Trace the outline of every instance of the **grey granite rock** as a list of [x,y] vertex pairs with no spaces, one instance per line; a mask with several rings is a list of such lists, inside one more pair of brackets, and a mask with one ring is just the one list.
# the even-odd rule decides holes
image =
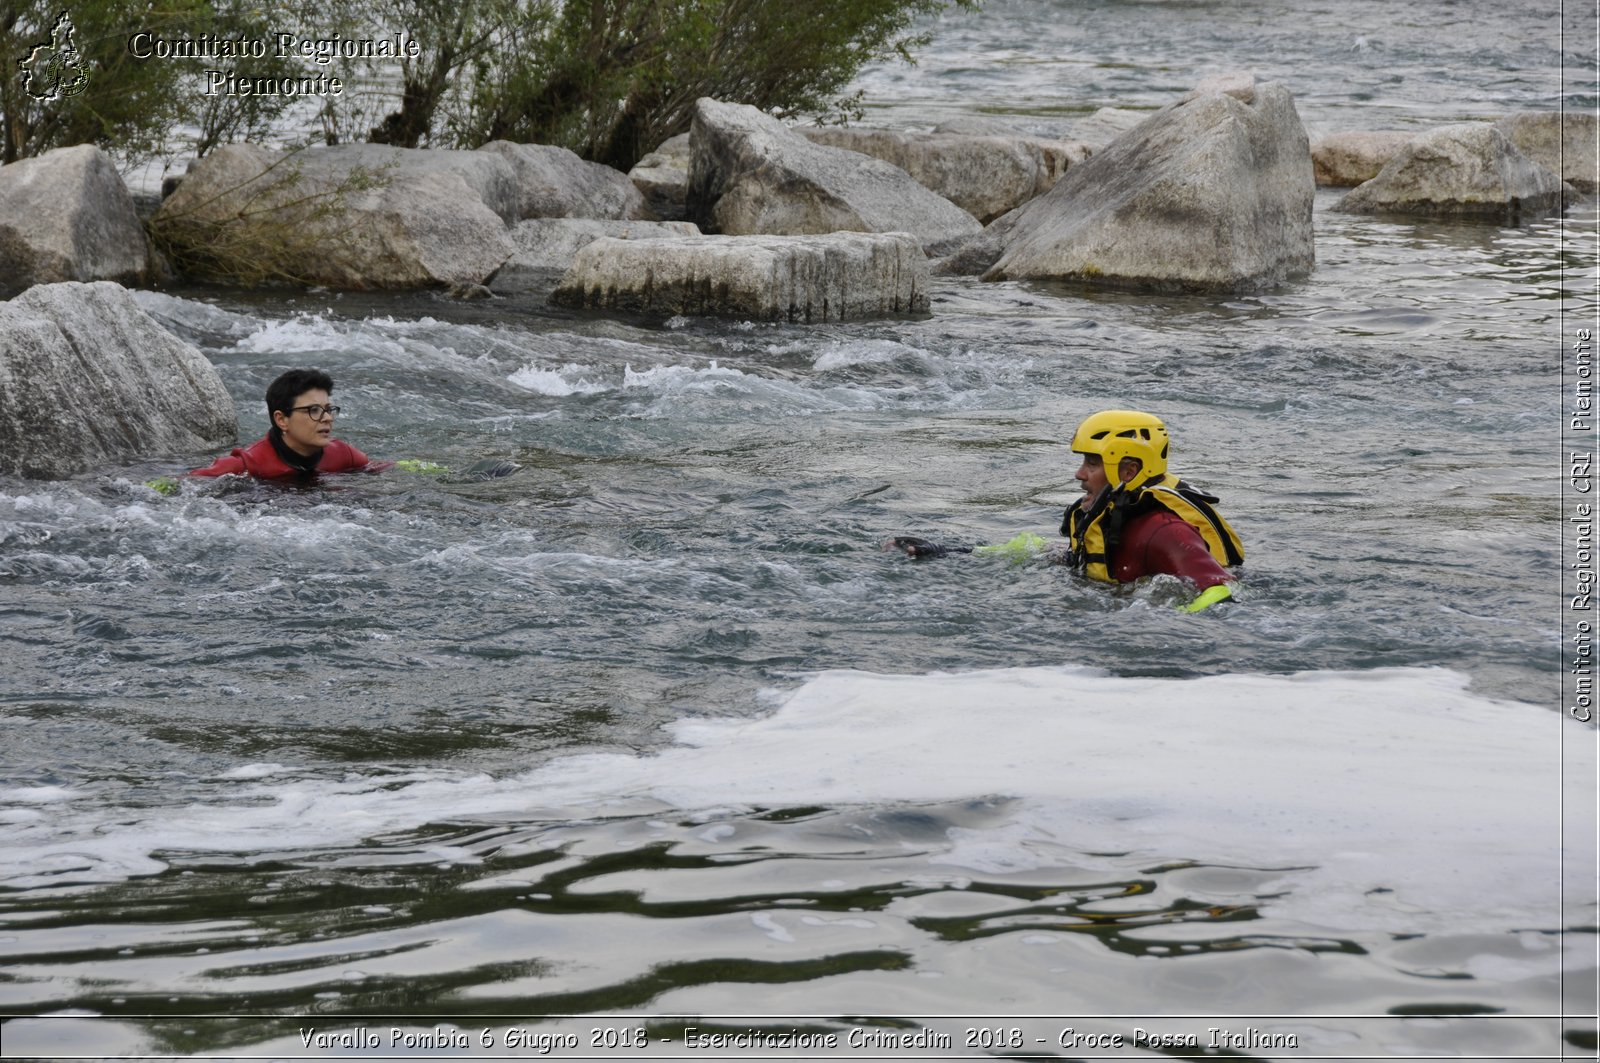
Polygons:
[[687,220],[686,204],[690,166],[690,134],[684,133],[670,138],[640,160],[628,174],[630,180],[643,196],[648,210],[658,219],[670,221]]
[[1091,149],[1081,142],[1048,140],[1015,134],[1009,136],[911,133],[854,127],[803,129],[802,134],[812,142],[862,153],[892,164],[907,172],[919,183],[986,223],[1049,190],[1069,167],[1088,158]]
[[98,147],[82,145],[57,149],[0,167],[0,293],[19,290],[30,285],[69,281],[111,280],[143,284],[157,269],[129,191],[107,156]]
[[[152,223],[177,247],[204,255],[210,248],[233,239],[287,242],[296,272],[312,282],[343,289],[396,289],[481,284],[514,252],[501,214],[484,203],[485,194],[496,200],[500,210],[512,211],[514,180],[509,163],[492,153],[462,152],[433,153],[361,144],[362,151],[321,150],[282,155],[251,145],[228,145],[200,160],[158,211]],[[340,186],[353,174],[367,178],[365,186]]]
[[692,159],[687,204],[689,217],[707,231],[734,234],[800,235],[843,231],[911,233],[931,253],[982,230],[976,218],[919,184],[900,168],[855,152],[815,144],[753,107],[705,99],[697,102],[691,130]]
[[1315,181],[1319,186],[1336,187],[1354,187],[1376,176],[1381,170],[1417,133],[1401,131],[1345,131],[1327,135],[1314,142],[1311,147]]
[[1528,158],[1491,122],[1473,122],[1441,127],[1416,135],[1371,179],[1349,192],[1333,209],[1355,213],[1388,213],[1445,216],[1502,224],[1557,211],[1574,192],[1556,175]]
[[1226,292],[1261,289],[1309,272],[1314,262],[1312,224],[1313,180],[1307,136],[1286,88],[1241,76],[1217,80],[1158,111],[1081,164],[1072,167],[1049,192],[1006,216],[1000,257],[984,275],[984,279],[1059,279],[1131,289]]
[[654,239],[699,235],[698,227],[689,222],[666,222],[549,218],[524,221],[511,230],[510,237],[517,250],[489,281],[489,288],[496,294],[512,294],[553,289],[572,265],[579,249],[603,236],[619,239]]
[[226,446],[236,441],[237,419],[234,404],[217,371],[196,348],[172,335],[139,307],[129,291],[112,282],[38,285],[0,306],[0,473],[51,480],[155,455],[192,453]]
[[507,221],[535,218],[583,218],[640,220],[652,217],[642,195],[625,174],[608,166],[584,160],[570,150],[556,146],[493,141],[474,153],[503,158],[509,163],[514,175],[517,192],[515,218]]
[[1530,159],[1561,177],[1580,192],[1594,194],[1600,184],[1600,159],[1597,155],[1597,144],[1600,140],[1600,120],[1594,113],[1574,112],[1523,112],[1498,119],[1494,124]]
[[926,312],[928,307],[929,265],[915,238],[903,233],[874,234],[844,232],[809,236],[708,236],[639,240],[601,239],[584,246],[551,300],[558,305],[646,314],[710,316],[813,323]]

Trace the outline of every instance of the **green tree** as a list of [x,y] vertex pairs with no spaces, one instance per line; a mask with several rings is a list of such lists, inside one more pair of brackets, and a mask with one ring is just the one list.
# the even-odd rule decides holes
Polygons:
[[[240,140],[369,140],[404,146],[476,147],[496,138],[559,145],[625,170],[665,139],[688,128],[695,99],[705,96],[749,104],[776,114],[842,118],[859,114],[859,99],[841,96],[850,80],[866,64],[910,54],[926,41],[925,20],[952,6],[973,8],[979,0],[527,0],[352,0],[337,5],[304,0],[261,6],[249,0],[74,0],[70,7],[79,64],[86,75],[80,95],[51,100],[30,95],[12,64],[49,38],[60,0],[6,0],[0,7],[0,53],[10,69],[0,80],[0,161],[11,161],[61,146],[95,142],[132,164],[150,157],[205,153],[217,144]],[[316,115],[289,96],[204,94],[202,69],[224,64],[242,77],[290,77],[317,72],[303,58],[223,59],[138,59],[128,44],[140,30],[170,38],[223,37],[268,40],[278,31],[316,38],[364,39],[404,33],[419,44],[419,55],[377,60],[336,60],[347,91],[325,100]],[[289,129],[290,120],[321,129]]]
[[225,66],[235,70],[241,78],[298,78],[312,72],[310,65],[295,57],[279,57],[272,47],[274,33],[298,25],[288,4],[265,10],[251,0],[208,0],[206,14],[191,22],[188,32],[220,35],[228,38],[262,42],[268,46],[265,57],[191,62],[185,70],[189,81],[180,97],[174,101],[177,124],[196,130],[192,144],[186,147],[196,156],[203,156],[220,144],[249,141],[290,140],[300,147],[310,138],[307,133],[283,128],[286,112],[297,103],[294,97],[285,95],[206,95],[197,81],[206,67]]
[[[0,161],[10,162],[58,147],[84,143],[115,144],[132,155],[148,154],[164,135],[169,108],[161,102],[172,94],[179,71],[165,64],[139,64],[127,51],[128,36],[137,30],[143,5],[119,2],[85,4],[71,12],[76,61],[85,78],[79,92],[54,98],[35,98],[18,74],[18,65],[38,47],[51,42],[54,23],[62,10],[45,0],[16,0],[0,9],[0,54],[6,62],[6,76],[0,79],[0,118],[4,134]],[[175,0],[173,10],[179,19],[200,6],[196,0]]]
[[[860,114],[857,98],[840,98],[849,81],[869,62],[910,56],[928,37],[917,23],[952,6],[973,8],[979,0],[553,0],[368,0],[360,7],[343,7],[343,18],[364,24],[369,34],[404,30],[418,42],[423,54],[400,62],[398,83],[374,67],[366,80],[384,99],[367,138],[393,144],[473,148],[495,139],[566,146],[584,157],[626,169],[663,140],[688,128],[695,99],[706,96],[750,104],[786,117],[803,114],[839,118]],[[346,139],[365,125],[374,105],[370,91],[330,102],[332,138]]]
[[[169,39],[202,36],[260,39],[270,32],[265,14],[245,0],[74,0],[9,0],[0,6],[0,56],[4,61],[4,75],[0,77],[0,162],[10,162],[60,147],[87,143],[102,146],[129,165],[182,151],[202,154],[219,142],[266,135],[293,101],[291,97],[204,95],[201,72],[214,61],[188,58],[140,58],[131,42],[141,31]],[[74,64],[83,75],[77,92],[41,98],[39,85],[26,83],[18,65],[52,40],[52,32],[64,9],[71,20]],[[286,76],[303,72],[296,62],[269,55],[264,59],[225,60],[245,76]]]
[[412,148],[434,140],[436,131],[449,141],[452,133],[440,110],[447,108],[451,99],[465,94],[453,91],[466,70],[471,69],[504,46],[509,28],[520,20],[547,18],[550,5],[542,0],[471,0],[446,4],[435,0],[378,0],[372,7],[373,23],[404,27],[418,43],[422,54],[415,58],[405,56],[399,61],[400,81],[399,106],[387,114],[368,134],[368,141]]
[[974,8],[975,0],[694,0],[586,0],[564,4],[558,12],[506,24],[506,47],[478,66],[474,93],[456,139],[469,146],[496,139],[563,145],[590,159],[626,170],[666,138],[689,129],[695,99],[706,96],[752,105],[780,115],[859,116],[859,97],[840,98],[849,81],[868,63],[897,57],[908,61],[928,35],[914,30],[918,20],[955,6]]

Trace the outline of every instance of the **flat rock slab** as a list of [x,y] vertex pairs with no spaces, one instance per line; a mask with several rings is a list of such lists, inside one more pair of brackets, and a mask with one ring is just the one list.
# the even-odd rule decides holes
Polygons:
[[556,305],[647,314],[730,317],[737,319],[812,323],[926,313],[931,270],[917,240],[908,234],[835,233],[821,236],[708,236],[647,240],[599,239],[585,246],[551,298]]
[[493,293],[505,295],[553,289],[572,265],[579,250],[595,240],[607,237],[625,240],[658,239],[701,235],[698,227],[688,222],[664,222],[552,218],[526,220],[510,231],[510,238],[517,250],[490,280],[488,286]]
[[150,279],[154,267],[149,245],[129,191],[109,158],[96,146],[84,145],[57,149],[0,167],[0,293],[46,283],[105,280],[139,284]]
[[1510,223],[1558,210],[1573,193],[1560,177],[1528,158],[1492,123],[1474,122],[1439,127],[1414,136],[1376,176],[1348,193],[1333,209],[1354,213],[1386,213],[1443,216],[1494,223]]
[[42,479],[58,479],[155,455],[186,454],[223,447],[236,441],[238,415],[219,373],[197,349],[173,335],[137,305],[132,293],[113,282],[38,285],[0,306],[0,473]]

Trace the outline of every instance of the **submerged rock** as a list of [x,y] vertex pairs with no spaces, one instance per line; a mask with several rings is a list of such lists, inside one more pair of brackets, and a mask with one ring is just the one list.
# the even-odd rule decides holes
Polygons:
[[1600,120],[1591,112],[1525,112],[1498,119],[1495,124],[1523,154],[1568,182],[1578,191],[1593,194],[1600,183],[1600,157],[1596,154],[1600,141]]
[[267,276],[282,276],[342,289],[399,289],[483,283],[513,252],[500,211],[515,214],[514,182],[509,163],[489,152],[420,152],[377,145],[353,145],[361,151],[318,150],[281,155],[253,145],[225,145],[198,162],[151,221],[159,235],[198,269],[223,276],[239,276],[239,271],[267,267]]
[[841,128],[802,129],[802,133],[810,142],[854,151],[888,162],[907,172],[917,182],[986,223],[1045,192],[1073,165],[1089,157],[1090,147],[1080,142],[1044,140],[1019,134],[978,136],[946,133],[920,134],[877,129]]
[[688,216],[706,230],[730,234],[800,235],[845,231],[910,233],[927,249],[936,250],[982,230],[975,217],[919,184],[899,167],[847,150],[815,144],[754,107],[703,99],[697,102],[691,130],[691,168],[687,202]]
[[813,323],[926,312],[928,306],[929,266],[915,238],[903,233],[870,234],[844,232],[814,236],[708,236],[637,240],[599,239],[585,246],[551,298],[557,305],[650,314],[712,316]]
[[54,150],[0,167],[0,294],[34,285],[67,281],[110,280],[143,284],[155,271],[152,255],[131,195],[109,158],[96,146],[84,145]]
[[236,441],[237,419],[234,404],[217,371],[198,350],[166,330],[140,308],[129,291],[111,282],[41,284],[0,305],[0,473],[53,480],[151,455],[189,453],[222,447]]
[[1236,76],[1211,83],[1159,111],[1068,172],[1050,191],[994,223],[996,230],[972,242],[1001,252],[983,279],[1059,279],[1137,289],[1225,292],[1265,288],[1313,268],[1312,206],[1314,191],[1307,137],[1288,91],[1281,85]]
[[656,239],[700,234],[698,227],[688,222],[662,222],[552,218],[524,221],[511,230],[510,237],[517,250],[489,281],[489,288],[497,294],[511,294],[554,288],[572,265],[579,249],[600,238],[635,239]]
[[1348,193],[1333,209],[1355,213],[1395,213],[1449,216],[1495,222],[1510,222],[1560,209],[1572,190],[1556,175],[1528,158],[1493,123],[1473,122],[1440,127],[1417,135],[1373,178]]
[[517,192],[515,217],[507,221],[538,218],[645,219],[651,217],[643,196],[624,173],[603,164],[587,161],[568,149],[556,146],[493,141],[477,151],[506,159],[514,173]]
[[1330,187],[1355,187],[1376,176],[1387,163],[1417,134],[1413,132],[1393,131],[1345,131],[1322,137],[1311,145],[1314,174],[1316,185]]

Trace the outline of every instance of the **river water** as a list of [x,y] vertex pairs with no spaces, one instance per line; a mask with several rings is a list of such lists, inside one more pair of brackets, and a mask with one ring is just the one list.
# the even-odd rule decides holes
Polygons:
[[[429,459],[458,472],[342,477],[306,489],[209,480],[163,498],[140,484],[184,462],[157,459],[56,484],[0,479],[0,820],[0,1031],[6,1055],[329,1057],[520,1055],[723,1058],[787,1054],[767,1038],[798,1031],[799,1057],[1165,1058],[1188,1051],[1230,1058],[1594,1058],[1593,734],[1560,714],[1562,325],[1594,318],[1595,201],[1519,229],[1345,216],[1316,196],[1317,271],[1285,289],[1221,300],[939,279],[927,318],[829,326],[597,320],[522,301],[188,289],[140,296],[147,308],[216,363],[238,404],[242,439],[264,430],[260,395],[283,367],[315,363],[335,376],[340,433],[376,456]],[[1245,67],[1290,86],[1312,136],[1342,128],[1415,127],[1530,108],[1592,108],[1592,13],[1542,0],[1511,15],[1489,2],[998,2],[941,21],[919,67],[873,69],[860,79],[871,121],[912,128],[973,112],[1053,125],[1106,105],[1155,108],[1208,74]],[[1240,604],[1191,617],[1174,581],[1108,591],[1046,564],[967,557],[917,563],[878,547],[896,533],[970,544],[1053,530],[1075,492],[1066,440],[1082,415],[1112,405],[1155,410],[1174,431],[1174,469],[1214,490],[1248,548]],[[483,481],[460,472],[486,458],[515,461],[514,475]]]

